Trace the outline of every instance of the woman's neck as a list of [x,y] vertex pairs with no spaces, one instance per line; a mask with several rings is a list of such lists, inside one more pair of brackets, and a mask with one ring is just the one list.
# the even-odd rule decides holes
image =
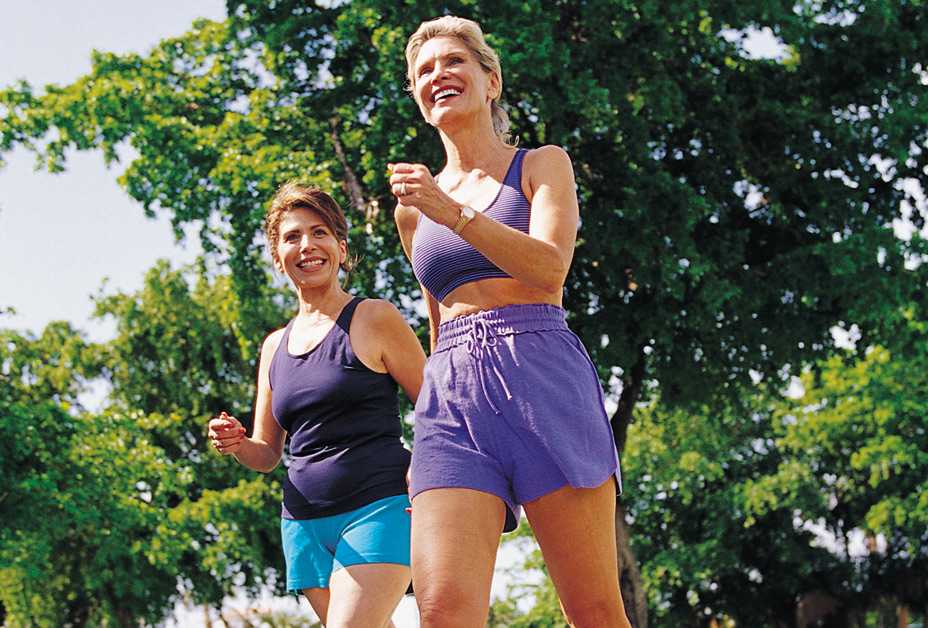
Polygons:
[[352,297],[337,284],[323,288],[298,288],[297,292],[299,303],[298,317],[311,324],[317,322],[336,319],[345,305]]
[[508,160],[513,148],[501,141],[492,128],[492,124],[478,124],[451,129],[443,129],[439,131],[446,154],[446,164],[444,170],[448,172],[465,172],[477,169],[484,169],[500,160]]

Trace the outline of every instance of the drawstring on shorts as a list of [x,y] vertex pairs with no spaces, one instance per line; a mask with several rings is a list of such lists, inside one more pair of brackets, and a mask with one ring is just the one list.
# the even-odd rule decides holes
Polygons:
[[562,308],[548,304],[517,304],[457,317],[440,325],[435,352],[442,352],[460,346],[473,358],[483,396],[495,414],[499,415],[503,413],[494,402],[487,387],[486,370],[491,370],[505,393],[507,400],[514,399],[504,376],[497,347],[501,337],[520,334],[525,332],[567,330],[566,314]]
[[512,396],[507,385],[504,377],[497,365],[498,357],[494,360],[495,348],[499,342],[493,327],[486,319],[476,318],[472,321],[470,332],[465,339],[465,349],[473,357],[484,397],[497,416],[502,413],[494,403],[486,388],[484,371],[487,364],[491,367],[506,394],[507,400],[511,400]]

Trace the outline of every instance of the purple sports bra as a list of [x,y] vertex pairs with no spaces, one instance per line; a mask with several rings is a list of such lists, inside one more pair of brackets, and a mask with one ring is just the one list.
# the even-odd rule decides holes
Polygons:
[[[420,282],[438,301],[442,301],[448,294],[461,285],[487,278],[506,278],[511,277],[496,266],[470,244],[445,226],[434,222],[421,213],[413,239],[412,264],[415,275]],[[525,233],[529,231],[530,205],[521,188],[522,163],[527,149],[518,149],[512,160],[497,196],[482,213],[495,220]]]

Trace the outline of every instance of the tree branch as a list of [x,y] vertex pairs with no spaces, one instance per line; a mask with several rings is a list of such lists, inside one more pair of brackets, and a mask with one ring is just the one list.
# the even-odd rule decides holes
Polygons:
[[613,431],[617,449],[620,455],[623,451],[626,443],[628,427],[633,417],[634,404],[639,400],[645,379],[646,367],[646,356],[644,352],[645,344],[641,344],[638,348],[638,359],[627,377],[623,378],[623,387],[617,408],[610,421]]
[[345,173],[343,184],[353,206],[357,209],[364,212],[366,223],[371,224],[379,214],[379,204],[376,200],[366,201],[362,188],[356,175],[347,160],[338,132],[339,119],[334,117],[330,119],[331,136],[336,155]]

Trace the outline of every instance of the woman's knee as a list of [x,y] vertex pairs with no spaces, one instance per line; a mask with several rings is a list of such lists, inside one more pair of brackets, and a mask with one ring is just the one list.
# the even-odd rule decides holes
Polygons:
[[417,605],[419,609],[420,620],[422,628],[437,627],[461,628],[484,626],[488,612],[489,600],[484,600],[462,586],[447,585],[438,587],[425,585],[420,585],[414,584]]
[[621,604],[618,599],[614,599],[602,597],[595,599],[585,599],[563,604],[564,611],[569,625],[578,628],[624,628],[628,626],[628,622]]

